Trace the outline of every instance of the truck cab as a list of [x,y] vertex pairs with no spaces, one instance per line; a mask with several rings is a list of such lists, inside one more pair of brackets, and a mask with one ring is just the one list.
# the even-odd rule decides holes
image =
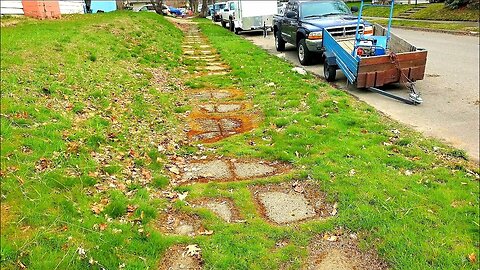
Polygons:
[[218,2],[220,3],[216,3],[213,5],[212,16],[212,21],[216,22],[220,21],[221,17],[221,13],[224,8],[225,8],[226,4],[225,2]]
[[[274,18],[274,27],[275,43],[277,51],[284,51],[286,42],[292,44],[297,48],[298,59],[302,65],[307,65],[313,62],[314,58],[323,58],[324,49],[322,35],[325,28],[334,38],[347,38],[355,35],[357,21],[357,17],[352,14],[359,10],[355,6],[350,9],[342,0],[289,0],[285,7],[283,15],[276,15]],[[373,34],[373,26],[369,23],[362,21],[360,25],[360,32],[369,35]]]
[[234,15],[237,5],[237,1],[227,1],[225,6],[223,10],[220,13],[220,17],[221,23],[223,27],[226,27],[228,22],[230,28],[232,27],[233,13]]

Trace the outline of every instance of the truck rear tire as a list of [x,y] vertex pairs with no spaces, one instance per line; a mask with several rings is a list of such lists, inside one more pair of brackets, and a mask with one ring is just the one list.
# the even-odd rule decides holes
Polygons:
[[311,64],[312,60],[314,54],[308,50],[305,39],[301,39],[298,43],[297,48],[297,53],[299,61],[302,65],[307,65]]
[[329,82],[335,81],[336,77],[336,67],[334,66],[329,65],[327,61],[325,61],[324,66],[324,75],[325,79]]
[[280,33],[278,32],[280,31],[276,31],[274,37],[275,35],[275,46],[277,51],[284,51],[285,49],[285,42],[282,38]]

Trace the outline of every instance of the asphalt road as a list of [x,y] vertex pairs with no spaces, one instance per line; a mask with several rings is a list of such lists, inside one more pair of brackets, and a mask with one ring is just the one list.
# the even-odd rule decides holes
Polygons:
[[[346,78],[338,71],[335,86],[346,90],[390,117],[415,129],[428,136],[435,137],[456,147],[465,150],[472,159],[478,162],[479,158],[479,44],[478,37],[462,36],[433,32],[428,32],[398,29],[393,29],[394,33],[418,47],[426,48],[428,52],[427,66],[425,79],[417,82],[417,89],[421,93],[424,103],[417,106],[408,105],[381,95],[357,89],[346,84]],[[275,50],[273,34],[264,39],[261,33],[243,33],[244,37],[273,54],[281,56],[296,65],[300,65],[297,58],[296,51],[293,46],[287,45],[287,50],[281,54]],[[408,96],[408,91],[398,85],[388,86],[388,91],[403,96]],[[316,74],[323,76],[323,66],[318,64],[306,67],[305,69]]]

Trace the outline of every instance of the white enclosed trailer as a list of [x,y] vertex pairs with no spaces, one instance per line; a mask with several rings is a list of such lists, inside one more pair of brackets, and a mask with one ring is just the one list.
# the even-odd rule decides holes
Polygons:
[[229,21],[230,25],[230,30],[238,34],[241,31],[249,31],[269,29],[272,30],[273,28],[273,17],[277,12],[277,1],[236,0],[238,1],[228,1],[226,9],[233,10],[231,17]]

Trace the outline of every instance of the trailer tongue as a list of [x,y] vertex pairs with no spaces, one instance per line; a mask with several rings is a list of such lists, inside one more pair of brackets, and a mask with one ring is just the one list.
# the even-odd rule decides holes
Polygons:
[[[360,25],[363,7],[366,6],[362,0],[358,16],[356,33],[354,38],[342,38],[336,39],[325,29],[323,35],[323,45],[325,49],[326,60],[324,66],[324,74],[327,81],[331,81],[335,80],[336,70],[339,69],[344,73],[350,83],[355,85],[358,88],[364,88],[376,93],[413,105],[421,104],[423,101],[419,94],[415,88],[415,81],[424,79],[424,77],[427,55],[427,51],[416,47],[395,35],[391,33],[391,24],[394,4],[394,0],[386,7],[390,7],[390,16],[387,30],[379,25],[374,25],[374,32],[372,36],[364,36],[360,29]],[[401,83],[406,85],[410,92],[408,99],[377,88],[391,83]]]

